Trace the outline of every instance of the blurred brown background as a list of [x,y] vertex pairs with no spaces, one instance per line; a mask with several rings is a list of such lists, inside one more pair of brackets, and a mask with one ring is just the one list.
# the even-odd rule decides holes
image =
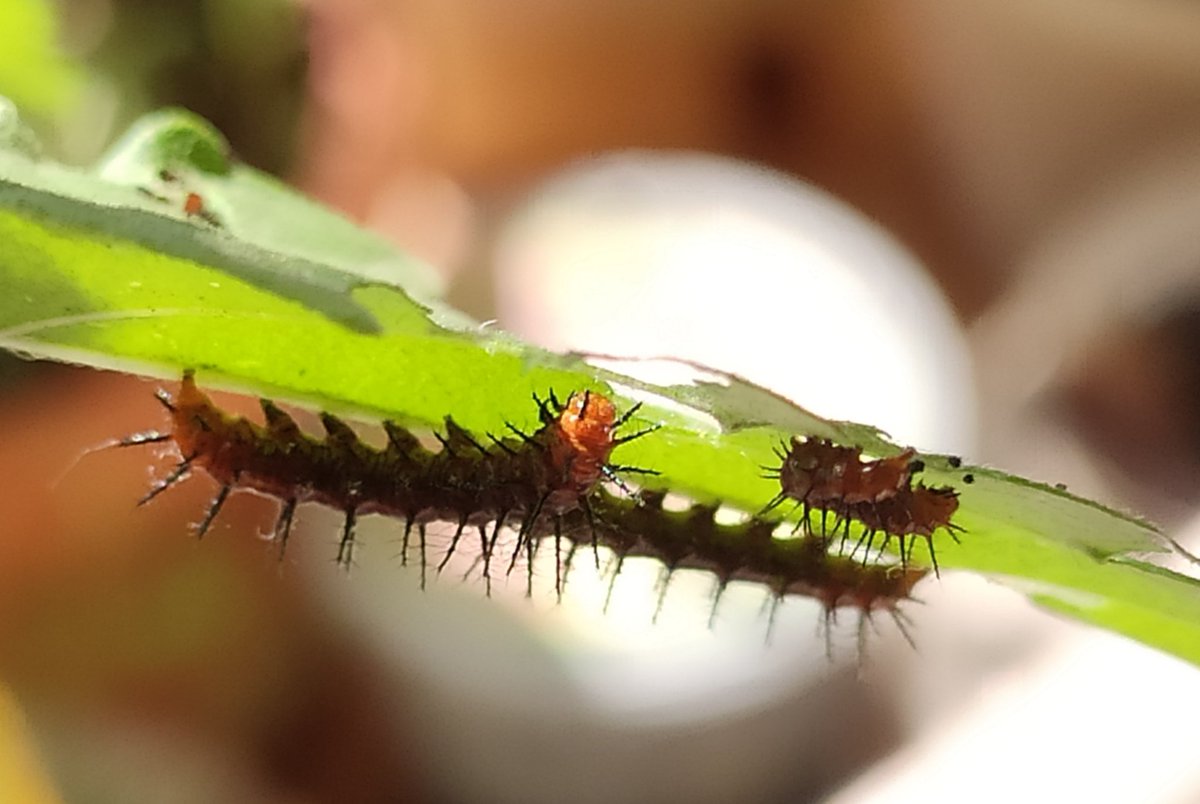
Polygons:
[[[77,104],[39,126],[52,153],[87,162],[139,112],[165,104],[183,104],[217,123],[243,159],[281,174],[430,261],[453,280],[452,299],[480,318],[490,318],[489,243],[505,214],[537,181],[576,158],[627,147],[701,150],[752,160],[818,184],[875,218],[916,253],[944,290],[972,339],[982,410],[979,459],[1133,506],[1171,525],[1187,520],[1197,500],[1200,445],[1200,7],[1182,0],[1016,0],[790,3],[773,0],[585,0],[317,0],[302,6],[274,0],[72,0],[60,3],[63,48],[87,70],[88,86]],[[372,647],[332,625],[298,572],[279,574],[255,541],[232,536],[268,527],[271,506],[241,499],[212,538],[198,547],[182,533],[210,490],[200,481],[133,516],[128,511],[147,483],[146,454],[102,453],[72,464],[85,447],[159,422],[149,383],[74,368],[8,362],[0,405],[4,439],[0,468],[6,500],[0,563],[0,671],[40,737],[55,745],[50,776],[66,800],[421,801],[429,785],[398,700]],[[895,738],[883,703],[877,731],[840,771],[792,788],[784,800],[809,800],[838,784]]]

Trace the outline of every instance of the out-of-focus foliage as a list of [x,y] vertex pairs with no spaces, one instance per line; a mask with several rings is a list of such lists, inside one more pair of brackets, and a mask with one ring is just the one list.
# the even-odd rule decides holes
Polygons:
[[99,89],[90,100],[97,107],[86,112],[103,128],[90,137],[86,131],[69,132],[72,143],[66,155],[71,161],[91,161],[122,129],[150,110],[167,106],[183,106],[214,122],[233,143],[240,159],[277,174],[288,167],[301,100],[306,61],[302,4],[286,0],[101,0],[93,5],[104,6],[103,31],[97,35],[93,19],[77,13],[70,5],[65,7],[63,23],[68,38],[81,40],[86,62],[93,69]]
[[185,106],[216,122],[232,140],[240,159],[278,173],[288,167],[300,108],[306,64],[302,5],[288,0],[95,0],[77,3],[46,0],[3,0],[0,4],[0,94],[14,101],[40,136],[47,152],[70,163],[91,162],[131,122],[155,107]]
[[24,719],[16,702],[6,687],[0,685],[0,800],[25,804],[51,804],[62,800],[54,791],[32,749]]
[[9,97],[27,112],[36,116],[50,117],[66,110],[77,98],[83,84],[83,76],[79,67],[66,58],[58,45],[54,4],[45,0],[5,0],[0,5],[0,93]]

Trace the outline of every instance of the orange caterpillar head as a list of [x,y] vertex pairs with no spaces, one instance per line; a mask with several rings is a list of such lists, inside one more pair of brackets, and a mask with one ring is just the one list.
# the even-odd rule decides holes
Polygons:
[[209,398],[196,387],[193,370],[185,370],[178,395],[172,399],[166,391],[159,391],[158,398],[169,411],[173,427],[171,435],[181,454],[196,464],[212,470],[221,463],[216,458],[223,452],[235,449],[238,439],[231,438],[232,430],[239,429],[235,419],[227,416],[214,406]]
[[649,474],[653,472],[632,467],[615,467],[609,463],[610,454],[617,446],[640,437],[657,428],[653,427],[620,437],[615,434],[641,406],[635,405],[619,417],[613,402],[598,392],[586,390],[572,393],[565,404],[559,405],[552,393],[549,405],[538,399],[542,412],[548,465],[575,494],[587,493],[603,478],[617,480],[613,470],[618,469]]
[[614,406],[610,400],[595,391],[574,392],[551,421],[546,430],[548,441],[548,462],[555,472],[578,493],[589,491],[602,477],[610,455],[617,444],[614,433],[619,421]]
[[572,393],[558,418],[558,427],[565,440],[576,454],[604,463],[616,444],[614,433],[618,420],[615,407],[611,401],[598,393],[585,391]]

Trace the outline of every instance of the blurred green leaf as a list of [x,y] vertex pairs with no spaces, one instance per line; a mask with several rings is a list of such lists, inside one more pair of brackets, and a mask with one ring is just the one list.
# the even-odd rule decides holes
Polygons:
[[29,112],[49,116],[61,112],[75,100],[83,84],[83,75],[78,67],[62,55],[58,45],[54,4],[48,0],[5,0],[0,5],[0,93],[7,96]]

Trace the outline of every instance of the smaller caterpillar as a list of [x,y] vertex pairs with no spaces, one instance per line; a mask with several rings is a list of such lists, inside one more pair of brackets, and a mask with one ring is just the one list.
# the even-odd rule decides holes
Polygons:
[[[791,498],[801,510],[801,525],[811,530],[811,514],[815,510],[821,513],[820,537],[829,537],[842,530],[842,545],[849,539],[851,523],[857,521],[863,530],[850,553],[862,549],[868,555],[878,534],[883,534],[882,551],[893,537],[898,541],[901,563],[907,566],[916,536],[926,540],[935,574],[940,574],[933,539],[936,530],[945,530],[957,543],[962,528],[951,521],[958,507],[958,492],[949,486],[930,487],[922,483],[912,484],[912,474],[924,470],[924,463],[913,458],[915,451],[910,448],[892,457],[863,461],[861,448],[839,446],[826,439],[793,437],[789,448],[775,451],[782,463],[778,468],[766,467],[767,476],[779,480],[780,490],[763,510],[768,511]],[[835,518],[831,529],[826,518],[831,512]]]
[[789,496],[815,509],[831,505],[852,505],[877,502],[894,497],[910,483],[913,466],[914,450],[908,449],[893,457],[867,461],[861,460],[862,448],[836,445],[827,439],[793,437],[789,451],[775,451],[783,465],[776,472],[784,490],[768,506],[768,510]]

